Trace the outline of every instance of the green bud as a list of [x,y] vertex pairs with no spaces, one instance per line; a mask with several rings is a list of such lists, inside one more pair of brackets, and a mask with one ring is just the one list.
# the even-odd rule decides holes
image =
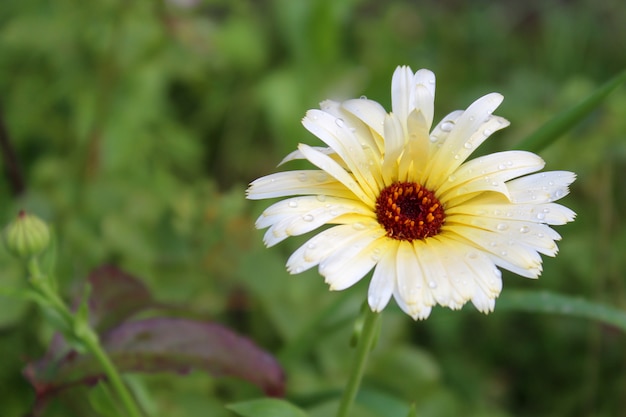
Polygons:
[[47,248],[50,242],[50,232],[47,224],[36,216],[28,214],[22,210],[18,215],[17,219],[10,223],[6,228],[3,236],[5,244],[8,250],[14,255],[21,258],[29,258],[38,254]]

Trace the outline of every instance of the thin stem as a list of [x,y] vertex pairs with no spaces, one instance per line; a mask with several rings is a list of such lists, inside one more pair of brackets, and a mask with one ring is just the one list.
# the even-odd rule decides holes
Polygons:
[[138,408],[134,399],[123,382],[117,369],[101,346],[96,335],[89,328],[92,338],[86,335],[82,339],[88,349],[95,357],[102,367],[107,377],[108,381],[121,401],[129,417],[141,417],[142,415]]
[[51,278],[41,273],[38,262],[36,258],[32,258],[28,263],[28,269],[31,283],[45,301],[45,305],[55,311],[62,319],[66,328],[70,330],[74,337],[81,342],[100,364],[106,376],[109,383],[121,401],[126,413],[125,415],[129,417],[141,417],[142,415],[133,398],[123,382],[117,369],[100,344],[98,336],[90,326],[85,315],[77,314],[73,314],[63,301],[55,290],[55,286]]
[[352,371],[342,397],[338,412],[336,417],[347,417],[349,414],[357,394],[364,372],[368,356],[376,339],[379,328],[378,323],[381,315],[370,310],[369,306],[365,306],[364,313],[365,318],[361,333],[359,336]]

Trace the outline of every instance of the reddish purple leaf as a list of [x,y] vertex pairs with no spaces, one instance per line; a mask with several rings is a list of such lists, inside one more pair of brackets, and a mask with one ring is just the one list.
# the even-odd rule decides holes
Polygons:
[[[159,372],[166,371],[184,373],[192,369],[204,370],[216,376],[230,376],[246,380],[258,386],[267,394],[273,396],[281,396],[284,392],[284,377],[281,367],[273,357],[249,340],[218,324],[173,318],[153,318],[122,323],[103,336],[103,345],[120,371],[125,372]],[[67,355],[60,361],[53,362],[44,359],[27,367],[25,373],[37,389],[43,393],[53,392],[60,387],[73,384],[77,382],[92,383],[103,377],[98,364],[89,356],[79,355],[74,352]]]
[[100,332],[105,331],[127,319],[133,315],[148,308],[153,308],[162,306],[151,296],[148,288],[138,279],[114,266],[104,265],[93,271],[88,277],[88,281],[91,286],[91,293],[89,299],[90,324]]

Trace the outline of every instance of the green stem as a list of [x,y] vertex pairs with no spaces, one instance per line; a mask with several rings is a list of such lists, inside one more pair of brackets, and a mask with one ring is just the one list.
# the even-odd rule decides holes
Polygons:
[[113,388],[123,405],[129,417],[141,417],[141,413],[138,408],[134,399],[123,382],[117,369],[100,344],[97,335],[89,328],[92,338],[87,335],[81,339],[85,344],[88,349],[95,357],[102,367],[107,377],[109,383]]
[[45,301],[44,307],[48,307],[54,310],[61,318],[66,329],[70,329],[74,337],[81,342],[100,364],[106,376],[108,381],[121,401],[126,413],[124,414],[129,417],[141,417],[142,415],[133,398],[127,388],[124,384],[118,371],[100,344],[98,335],[94,331],[89,325],[87,317],[80,314],[73,314],[56,292],[54,283],[51,278],[41,273],[37,259],[33,257],[28,263],[28,271],[30,275],[30,280],[32,285]]
[[355,399],[364,373],[365,367],[369,353],[373,347],[379,328],[379,324],[380,314],[374,312],[366,305],[364,309],[364,323],[357,342],[356,355],[354,359],[353,368],[346,387],[343,393],[337,416],[338,417],[347,417],[349,414]]

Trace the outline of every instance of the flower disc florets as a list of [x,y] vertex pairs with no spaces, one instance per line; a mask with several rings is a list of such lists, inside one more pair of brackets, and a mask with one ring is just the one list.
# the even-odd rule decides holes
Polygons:
[[412,241],[416,239],[422,239],[438,234],[445,219],[444,210],[434,193],[417,183],[402,182],[391,185],[382,190],[376,202],[376,211],[377,219],[387,232],[387,236],[394,239]]

